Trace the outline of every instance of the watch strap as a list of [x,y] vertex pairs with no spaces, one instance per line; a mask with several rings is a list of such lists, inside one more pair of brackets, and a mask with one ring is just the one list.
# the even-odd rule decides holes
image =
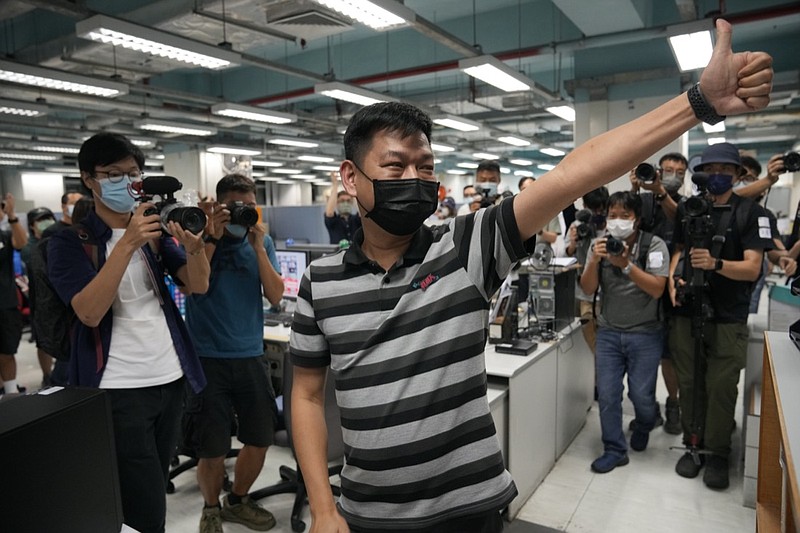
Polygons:
[[716,258],[715,262],[715,266],[714,270],[716,271],[720,271],[723,267],[723,260],[720,258]]
[[210,235],[206,235],[202,238],[205,243],[209,243],[215,245],[215,247],[218,243],[219,241],[220,240]]
[[630,275],[631,272],[633,267],[633,263],[629,261],[627,265],[622,269],[622,273],[626,275]]
[[16,218],[8,218],[7,220],[9,224],[14,224],[19,222],[19,218],[15,217]]
[[699,82],[690,88],[687,94],[689,102],[697,119],[708,124],[713,125],[724,120],[725,116],[719,115],[711,104],[705,98],[700,89]]

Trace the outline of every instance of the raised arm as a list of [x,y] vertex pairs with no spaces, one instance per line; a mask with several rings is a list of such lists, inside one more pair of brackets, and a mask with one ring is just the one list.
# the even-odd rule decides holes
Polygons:
[[[532,184],[516,197],[514,205],[515,215],[522,239],[529,239],[562,209],[577,198],[623,174],[698,123],[686,94],[681,94],[652,111],[630,122],[591,139],[568,154],[557,167]],[[764,52],[744,52],[734,54],[731,49],[731,25],[720,18],[717,22],[717,40],[711,60],[700,78],[700,89],[706,100],[721,116],[734,115],[761,109],[768,104],[772,81],[772,58]],[[657,129],[651,124],[661,124]]]

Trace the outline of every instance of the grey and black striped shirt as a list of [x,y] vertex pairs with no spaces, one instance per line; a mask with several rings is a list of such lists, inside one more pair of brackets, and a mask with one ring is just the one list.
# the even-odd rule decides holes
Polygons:
[[359,233],[350,249],[314,261],[303,275],[289,344],[294,365],[309,367],[332,366],[345,443],[345,466],[341,474],[342,492],[340,510],[352,526],[371,529],[410,530],[430,527],[443,520],[502,509],[516,496],[516,488],[504,465],[486,395],[487,385],[484,355],[490,299],[515,262],[527,255],[535,239],[522,243],[509,198],[497,206],[455,218],[446,225],[420,228],[404,256],[387,272],[364,255],[360,247],[364,235]]

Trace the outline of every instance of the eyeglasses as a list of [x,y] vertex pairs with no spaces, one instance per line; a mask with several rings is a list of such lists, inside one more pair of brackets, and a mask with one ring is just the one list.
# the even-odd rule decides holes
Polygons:
[[100,179],[108,179],[112,183],[118,183],[126,178],[131,181],[137,181],[144,178],[145,173],[137,170],[125,173],[117,171],[104,172],[102,171],[95,171],[94,176],[97,180],[99,174],[105,174],[106,177]]

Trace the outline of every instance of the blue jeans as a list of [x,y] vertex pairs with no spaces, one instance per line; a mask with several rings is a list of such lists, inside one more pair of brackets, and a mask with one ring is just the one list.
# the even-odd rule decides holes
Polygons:
[[626,332],[600,327],[597,333],[596,356],[596,380],[604,451],[621,456],[627,453],[627,443],[623,429],[622,418],[622,404],[623,378],[626,372],[628,376],[628,395],[634,406],[638,431],[648,432],[654,427],[657,414],[655,398],[655,392],[658,370],[663,348],[663,333],[661,329],[645,332]]

